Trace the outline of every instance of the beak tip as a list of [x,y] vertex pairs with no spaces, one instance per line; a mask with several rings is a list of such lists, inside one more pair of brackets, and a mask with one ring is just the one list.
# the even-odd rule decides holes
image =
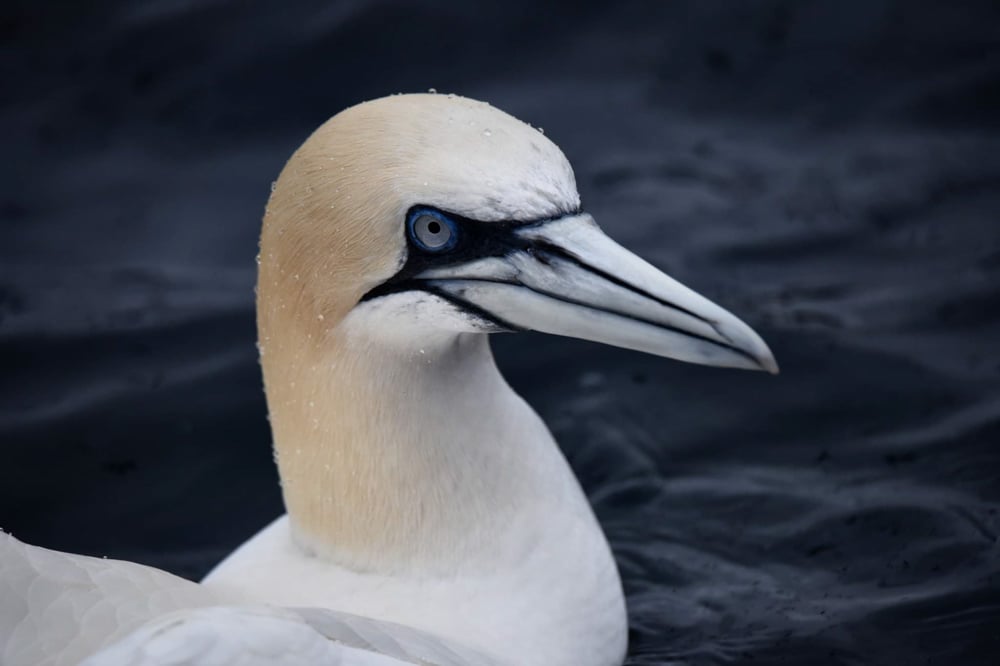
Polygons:
[[780,368],[772,352],[765,342],[755,334],[759,342],[759,346],[755,351],[754,357],[759,367],[759,369],[771,375],[776,375],[780,374]]
[[761,360],[761,369],[771,375],[777,375],[781,373],[780,368],[773,356],[769,356]]
[[742,354],[746,364],[741,367],[763,371],[772,375],[780,374],[780,368],[770,348],[760,335],[748,325],[728,312],[724,312],[726,318],[718,317],[712,326],[737,350]]

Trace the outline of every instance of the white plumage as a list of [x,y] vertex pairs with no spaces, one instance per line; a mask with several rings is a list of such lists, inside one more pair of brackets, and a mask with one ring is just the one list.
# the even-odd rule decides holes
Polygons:
[[153,568],[129,562],[68,554],[23,544],[7,533],[0,533],[0,665],[31,664],[38,666],[162,666],[187,664],[203,666],[275,666],[289,664],[320,664],[334,666],[398,666],[402,664],[435,664],[439,666],[488,666],[494,662],[482,655],[411,628],[321,608],[283,608],[265,605],[240,604],[240,595],[221,594],[206,587]]

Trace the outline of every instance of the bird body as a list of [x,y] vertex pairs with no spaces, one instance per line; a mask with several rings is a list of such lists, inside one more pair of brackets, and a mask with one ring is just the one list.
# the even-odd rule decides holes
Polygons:
[[[419,629],[454,644],[488,656],[498,664],[571,663],[572,659],[612,664],[623,659],[626,639],[625,610],[616,568],[606,545],[592,543],[595,529],[586,524],[525,544],[498,563],[493,571],[484,565],[478,574],[468,571],[420,576],[357,572],[302,553],[294,543],[287,518],[282,517],[232,555],[221,571],[208,577],[206,586],[214,590],[245,589],[280,606],[321,606]],[[570,569],[576,577],[565,576],[564,569]],[[568,537],[556,545],[556,536]]]
[[[286,514],[235,551],[192,590],[169,578],[162,585],[186,589],[173,608],[147,612],[147,624],[93,632],[91,666],[125,663],[200,663],[182,651],[195,644],[219,664],[270,664],[269,655],[301,654],[351,666],[374,663],[487,664],[614,666],[625,658],[627,625],[622,588],[610,549],[584,494],[543,421],[503,380],[490,351],[487,334],[525,329],[567,335],[700,363],[777,371],[769,349],[747,325],[611,241],[581,208],[572,170],[560,150],[537,130],[485,104],[450,95],[403,95],[357,105],[326,122],[293,155],[275,184],[263,221],[257,297],[259,348]],[[30,566],[13,575],[26,622],[3,605],[0,654],[15,666],[25,644],[54,644],[52,664],[64,662],[30,598]],[[73,610],[75,632],[89,632],[83,616]],[[37,558],[21,544],[15,545],[24,562]],[[94,595],[114,597],[94,582]],[[117,564],[105,564],[113,579]]]

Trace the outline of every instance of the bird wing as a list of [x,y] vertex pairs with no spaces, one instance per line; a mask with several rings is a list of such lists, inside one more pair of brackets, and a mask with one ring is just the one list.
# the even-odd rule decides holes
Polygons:
[[0,531],[0,664],[7,666],[183,666],[274,666],[280,665],[393,666],[408,664],[443,666],[494,666],[495,662],[477,652],[413,628],[322,608],[285,608],[246,604],[243,599],[223,598],[207,588],[159,570],[134,563],[73,555],[27,545]]
[[413,663],[335,642],[316,631],[294,612],[274,607],[225,607],[221,606],[178,611],[159,617],[82,662],[80,666],[365,666],[400,666]]
[[392,666],[415,665],[453,666],[491,666],[491,662],[478,654],[410,628],[323,609],[292,609],[264,606],[220,606],[179,611],[157,618],[86,660],[80,666]]
[[297,608],[292,610],[316,631],[328,640],[344,645],[379,653],[407,663],[422,664],[432,664],[436,666],[497,666],[497,662],[477,651],[426,632],[407,626],[323,608]]
[[134,563],[64,553],[22,543],[10,535],[0,531],[0,665],[74,666],[87,656],[127,635],[153,618],[179,609],[203,607],[226,602],[207,588],[154,568]]

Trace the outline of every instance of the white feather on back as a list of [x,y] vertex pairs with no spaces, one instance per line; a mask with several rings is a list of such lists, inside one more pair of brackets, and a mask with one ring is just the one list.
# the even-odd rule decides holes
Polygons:
[[488,666],[493,662],[477,653],[408,627],[319,608],[287,609],[264,605],[226,605],[240,603],[234,595],[223,594],[156,569],[134,563],[67,554],[25,544],[0,531],[0,663],[4,666],[170,666],[269,666],[288,665],[398,666],[402,664],[434,664],[438,666]]
[[153,568],[129,562],[67,554],[25,544],[0,531],[0,662],[4,665],[58,666],[76,664],[85,657],[131,632],[152,618],[178,609],[204,607],[222,602],[215,593],[199,585]]
[[267,606],[246,607],[213,607],[174,612],[156,619],[113,645],[81,663],[80,666],[177,666],[183,664],[202,666],[399,666],[406,664],[432,664],[436,666],[488,666],[491,662],[471,652],[458,648],[453,649],[437,639],[408,628],[322,609],[285,609]]

